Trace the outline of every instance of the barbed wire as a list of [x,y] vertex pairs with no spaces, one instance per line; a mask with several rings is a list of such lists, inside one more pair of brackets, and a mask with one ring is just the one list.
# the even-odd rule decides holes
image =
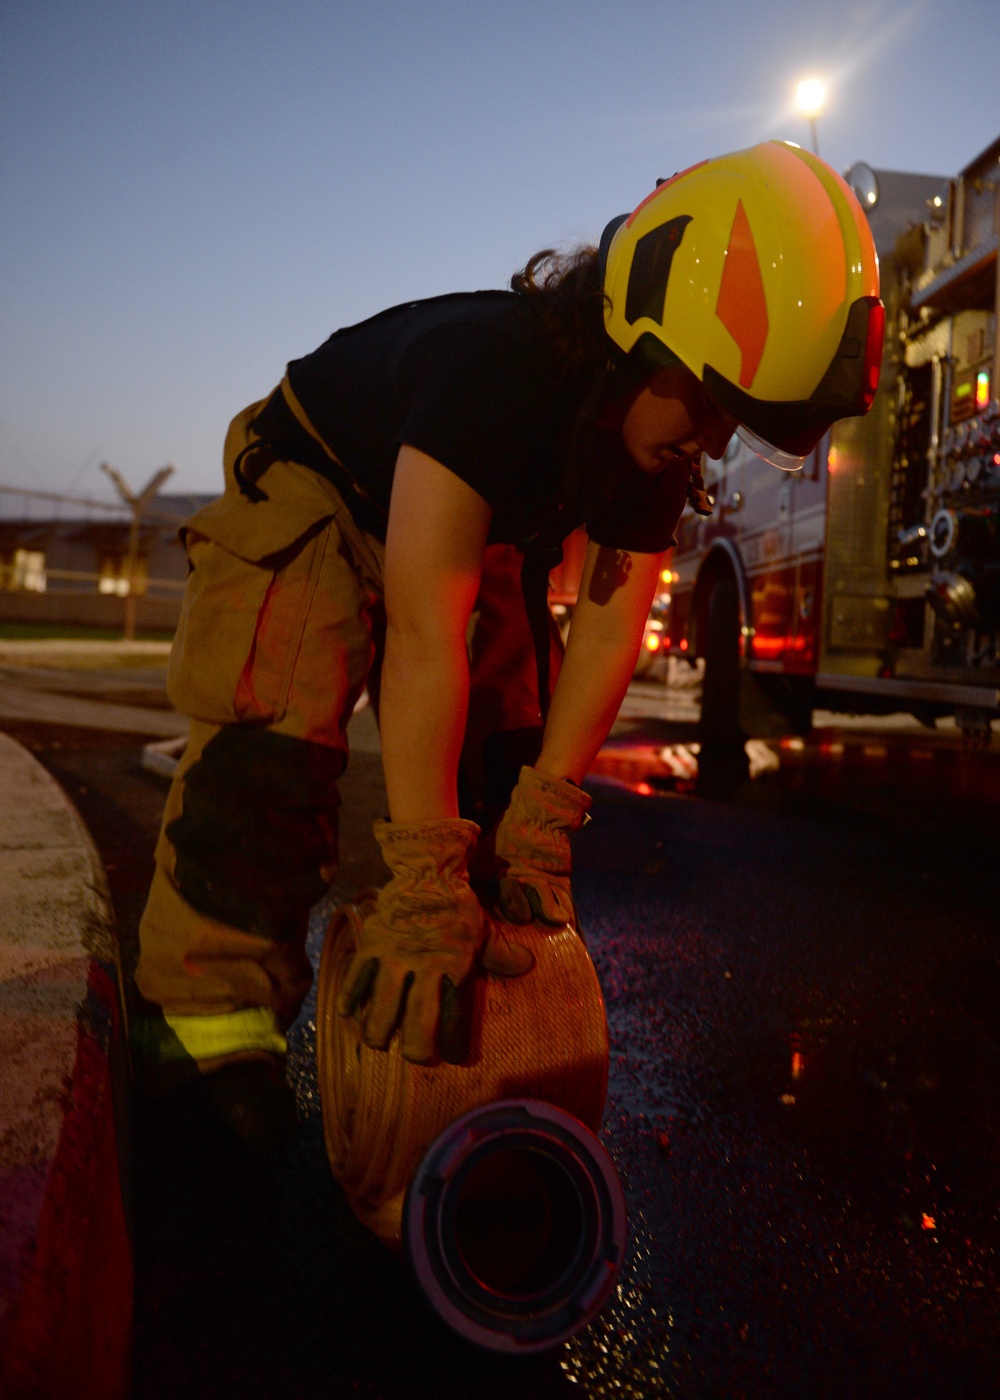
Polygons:
[[[114,502],[50,492],[29,488],[8,485],[0,483],[0,494],[47,501],[56,504],[72,504],[94,509],[112,512],[127,518],[130,514],[129,509],[123,501]],[[143,511],[142,517],[144,522],[158,523],[168,525],[179,525],[184,522],[185,516],[152,511]]]

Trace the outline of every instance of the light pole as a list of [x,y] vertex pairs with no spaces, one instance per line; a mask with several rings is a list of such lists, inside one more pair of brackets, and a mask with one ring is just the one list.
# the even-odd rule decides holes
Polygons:
[[134,493],[119,472],[107,462],[101,464],[101,468],[113,481],[124,503],[129,507],[131,514],[128,549],[125,564],[127,591],[125,597],[124,640],[133,640],[135,635],[137,601],[136,597],[137,567],[141,518],[144,509],[155,496],[164,482],[175,471],[172,465],[165,466],[156,473],[138,495]]
[[810,124],[812,151],[819,156],[817,126],[817,119],[825,106],[827,95],[826,85],[821,79],[813,77],[801,80],[796,89],[796,103],[800,112],[806,117]]

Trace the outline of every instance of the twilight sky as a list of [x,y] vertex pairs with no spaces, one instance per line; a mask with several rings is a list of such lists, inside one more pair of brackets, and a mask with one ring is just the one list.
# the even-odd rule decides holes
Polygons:
[[313,349],[334,329],[399,301],[450,290],[502,286],[537,248],[596,239],[606,220],[640,202],[656,180],[694,161],[774,136],[808,143],[808,128],[791,103],[796,80],[813,72],[828,79],[832,96],[819,124],[820,153],[841,171],[860,158],[879,168],[950,176],[970,161],[1000,132],[1000,5],[997,0],[637,0],[271,0],[6,0],[0,15],[0,483],[109,497],[99,461],[111,461],[138,488],[166,461],[178,467],[167,490],[221,489],[221,444],[230,417],[275,386],[287,360]]

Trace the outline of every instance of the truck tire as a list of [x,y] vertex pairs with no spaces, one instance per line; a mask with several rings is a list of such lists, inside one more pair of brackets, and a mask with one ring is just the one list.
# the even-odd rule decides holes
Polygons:
[[773,675],[762,676],[743,668],[741,672],[740,697],[740,721],[747,738],[774,739],[792,735],[804,736],[810,732],[815,698],[813,684],[810,678]]
[[746,737],[740,722],[740,609],[736,581],[732,573],[722,573],[711,585],[707,611],[707,632],[704,648],[705,663],[699,736],[700,741],[698,790],[706,795],[725,796],[749,776],[749,761],[745,750]]

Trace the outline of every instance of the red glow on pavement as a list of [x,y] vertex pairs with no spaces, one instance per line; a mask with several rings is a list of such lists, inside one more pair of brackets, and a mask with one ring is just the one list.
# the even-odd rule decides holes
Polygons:
[[792,1052],[791,1063],[791,1074],[793,1079],[798,1079],[802,1076],[805,1066],[805,1059],[801,1052],[796,1050]]
[[888,750],[886,746],[881,744],[867,744],[862,747],[863,757],[882,760],[886,758],[888,754]]

